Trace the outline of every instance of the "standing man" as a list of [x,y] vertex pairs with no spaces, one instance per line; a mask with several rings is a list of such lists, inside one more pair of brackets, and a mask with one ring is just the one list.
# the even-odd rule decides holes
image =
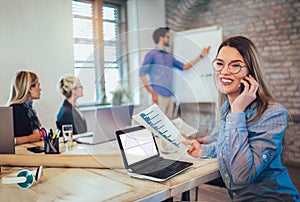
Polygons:
[[152,50],[147,53],[141,66],[140,71],[140,78],[143,84],[152,97],[152,101],[160,106],[161,109],[165,112],[169,119],[173,119],[174,101],[174,94],[172,86],[173,78],[173,67],[182,70],[187,70],[197,63],[209,53],[210,46],[202,50],[201,54],[187,64],[183,64],[183,63],[175,59],[171,54],[166,51],[166,47],[169,47],[170,43],[170,35],[168,27],[160,27],[154,31],[153,35],[153,39],[156,45]]

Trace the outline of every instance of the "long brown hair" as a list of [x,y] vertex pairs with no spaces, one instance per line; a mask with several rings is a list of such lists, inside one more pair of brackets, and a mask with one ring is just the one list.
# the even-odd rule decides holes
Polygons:
[[[234,36],[222,42],[218,49],[217,54],[218,55],[223,46],[228,46],[237,49],[242,56],[248,68],[250,75],[258,82],[259,86],[257,93],[257,97],[255,101],[257,105],[257,112],[255,116],[251,121],[252,122],[258,119],[265,111],[268,107],[271,102],[277,102],[272,93],[266,81],[264,74],[260,56],[259,55],[256,47],[252,41],[245,37],[241,36]],[[218,107],[220,112],[220,107],[223,103],[227,95],[219,93],[219,100]]]
[[39,79],[37,75],[35,73],[27,71],[21,71],[17,73],[15,78],[12,84],[12,89],[9,101],[9,104],[18,104],[23,103],[28,100],[30,87],[34,87],[39,81]]

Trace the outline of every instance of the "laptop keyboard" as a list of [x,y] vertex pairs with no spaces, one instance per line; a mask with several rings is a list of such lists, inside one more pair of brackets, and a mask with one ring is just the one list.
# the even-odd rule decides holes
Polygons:
[[156,172],[166,168],[170,166],[176,162],[176,161],[166,159],[162,159],[164,160],[154,162],[143,168],[141,168],[137,171],[141,174],[147,174]]

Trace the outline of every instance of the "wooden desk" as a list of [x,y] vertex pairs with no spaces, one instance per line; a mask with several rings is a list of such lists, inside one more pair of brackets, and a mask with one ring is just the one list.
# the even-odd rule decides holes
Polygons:
[[[78,201],[86,200],[91,201],[158,201],[164,200],[191,189],[201,184],[220,177],[216,159],[204,160],[195,160],[188,156],[184,156],[179,159],[189,160],[194,162],[194,167],[181,174],[174,177],[167,181],[160,183],[132,178],[128,176],[124,169],[111,169],[67,168],[52,168],[48,167],[44,168],[44,173],[41,182],[32,186],[31,188],[25,190],[18,188],[16,184],[8,185],[0,184],[0,200],[17,201],[21,200],[24,201]],[[74,154],[81,153],[90,154],[95,153],[118,154],[118,150],[114,142],[107,143],[93,146],[79,145],[74,149],[67,153]],[[1,177],[6,177],[17,172],[24,168],[12,167],[2,167]],[[16,152],[27,153],[26,147],[32,146],[32,144],[17,146]],[[175,158],[177,154],[172,154],[170,158]],[[29,170],[34,170],[36,167],[30,167]]]

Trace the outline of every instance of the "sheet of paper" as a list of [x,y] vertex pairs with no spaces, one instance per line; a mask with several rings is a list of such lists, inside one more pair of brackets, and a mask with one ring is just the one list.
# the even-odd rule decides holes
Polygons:
[[194,135],[198,132],[198,130],[192,126],[188,124],[180,118],[175,118],[177,119],[173,119],[172,122],[175,126],[180,132],[181,133],[185,134],[188,137]]
[[158,136],[163,137],[162,139],[166,142],[171,144],[179,150],[186,150],[188,147],[181,142],[185,140],[178,130],[174,125],[167,117],[159,107],[155,104],[141,112],[133,116],[134,121],[135,120]]

